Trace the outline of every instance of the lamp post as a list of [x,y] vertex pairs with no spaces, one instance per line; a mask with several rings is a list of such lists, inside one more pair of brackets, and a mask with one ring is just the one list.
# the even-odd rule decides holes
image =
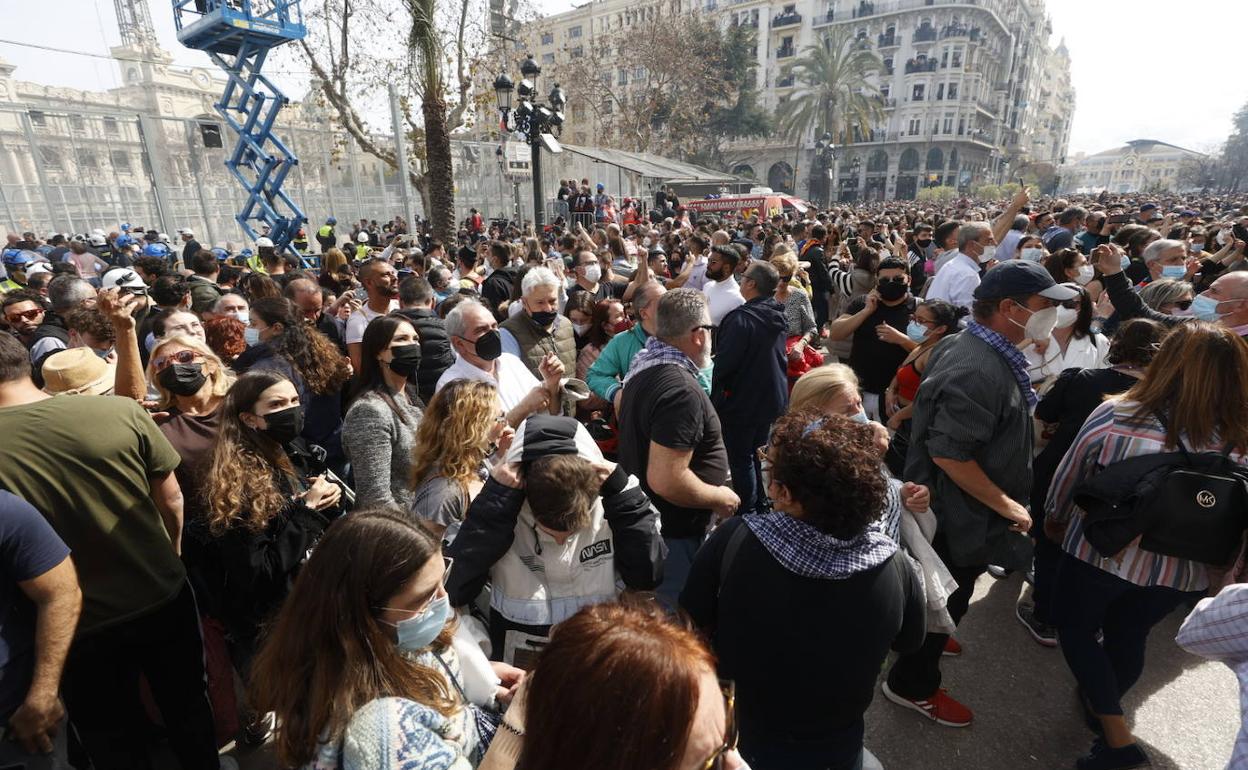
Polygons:
[[[563,110],[567,102],[559,85],[555,83],[548,97],[548,106],[537,102],[537,83],[541,69],[530,53],[520,65],[521,81],[517,87],[505,73],[500,73],[493,84],[504,131],[521,133],[531,147],[531,167],[534,202],[534,226],[536,233],[540,235],[544,227],[544,212],[540,162],[542,145],[547,142],[555,143],[551,133],[560,131],[564,119]],[[514,89],[519,101],[513,110],[512,104],[512,93]]]
[[825,206],[830,205],[832,197],[832,190],[834,175],[834,165],[836,158],[836,150],[831,133],[825,132],[815,144],[815,155],[814,170],[818,170],[823,176],[822,189],[826,190],[824,201]]

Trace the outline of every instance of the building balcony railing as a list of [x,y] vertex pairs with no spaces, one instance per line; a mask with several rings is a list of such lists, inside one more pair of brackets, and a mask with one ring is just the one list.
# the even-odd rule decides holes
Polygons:
[[894,74],[895,70],[894,66],[887,66],[883,69],[885,74],[890,76]]
[[896,99],[892,97],[882,97],[881,102],[882,106],[886,109],[891,109],[896,107],[897,103]]
[[980,37],[980,29],[977,27],[973,28],[962,25],[956,26],[948,25],[941,29],[940,35],[941,39],[946,39],[962,37],[966,37],[977,41]]
[[790,13],[786,14],[781,14],[773,17],[771,27],[776,28],[785,27],[800,24],[803,18],[801,14],[795,13]]
[[834,10],[830,10],[825,13],[816,15],[812,19],[812,27],[819,27],[834,23],[835,19]]
[[778,59],[789,58],[795,56],[796,47],[784,47],[782,46],[776,50],[776,58]]
[[901,46],[901,36],[895,34],[891,35],[879,34],[877,44],[880,49],[896,47]]
[[913,61],[915,60],[907,61],[905,65],[905,73],[907,74],[936,72],[937,66],[937,60],[933,60]]
[[861,0],[856,8],[852,9],[852,18],[861,18],[873,15],[877,12],[876,9],[875,3],[865,0]]
[[918,43],[933,42],[937,40],[938,35],[937,30],[933,27],[919,27],[915,29],[913,36],[913,42]]

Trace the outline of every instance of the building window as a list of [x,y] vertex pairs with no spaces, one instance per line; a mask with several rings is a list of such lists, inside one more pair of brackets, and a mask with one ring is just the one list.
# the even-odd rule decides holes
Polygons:
[[568,38],[580,38],[582,35],[582,28],[579,24],[578,26],[572,27],[568,29]]
[[554,43],[554,34],[551,32],[545,32],[541,34],[541,45],[550,45]]
[[572,48],[569,53],[571,58],[575,59],[583,56],[583,46],[577,46]]
[[962,68],[962,50],[960,46],[953,49],[952,56],[952,68]]
[[912,96],[912,101],[923,101],[924,99],[925,86],[922,84],[918,84],[913,87]]
[[47,122],[45,114],[42,111],[32,110],[28,113],[32,124],[37,127],[46,127]]
[[609,88],[611,83],[611,75],[608,71],[608,73],[604,73],[599,77],[604,87]]
[[646,80],[647,72],[645,66],[637,66],[632,73],[632,79],[634,82]]
[[937,89],[935,97],[936,100],[943,100],[944,98],[945,83],[939,83]]
[[944,118],[943,133],[946,134],[953,134],[953,116],[947,116]]
[[947,90],[948,99],[952,100],[956,100],[958,97],[958,83],[954,82],[948,85],[948,92]]
[[116,119],[112,117],[103,117],[103,123],[105,134],[111,136],[117,136],[119,133],[119,127]]
[[83,148],[79,148],[76,153],[76,160],[79,168],[94,169],[98,168],[98,162],[95,153]]
[[553,64],[555,61],[555,53],[543,53],[542,56],[541,61],[543,65]]
[[110,157],[113,168],[117,171],[130,171],[131,167],[129,155],[125,151],[119,150],[113,150]]
[[921,119],[911,119],[909,123],[908,135],[919,135],[921,132]]
[[68,116],[71,130],[80,133],[85,132],[85,120],[81,115],[75,114],[71,114]]
[[894,70],[894,60],[891,57],[883,59],[883,63],[886,74],[893,74]]
[[54,148],[42,145],[39,146],[41,159],[44,166],[49,169],[56,170],[62,170],[62,165],[60,153]]
[[617,82],[619,86],[623,86],[627,85],[628,81],[628,74],[627,70],[623,69],[618,69],[618,78]]

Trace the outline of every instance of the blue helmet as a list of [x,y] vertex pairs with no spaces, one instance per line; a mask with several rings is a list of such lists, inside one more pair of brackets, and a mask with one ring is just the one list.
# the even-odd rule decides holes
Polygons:
[[337,220],[336,219],[336,218],[331,216],[327,218],[326,223],[326,224],[331,225],[336,225]]
[[135,239],[127,234],[121,234],[116,239],[114,243],[115,247],[122,248],[132,246],[135,244]]
[[239,255],[244,258],[251,258],[253,255],[253,251],[249,248],[245,248],[240,251]]
[[216,247],[211,250],[211,253],[215,256],[218,261],[224,261],[228,259],[230,255],[228,251],[224,248]]
[[165,258],[169,255],[169,251],[168,247],[161,243],[151,243],[143,248],[142,252],[144,256]]
[[4,264],[8,266],[21,266],[29,263],[31,259],[25,251],[14,248],[4,249],[2,257]]
[[120,228],[123,233],[128,233],[131,228],[130,222],[120,224]]

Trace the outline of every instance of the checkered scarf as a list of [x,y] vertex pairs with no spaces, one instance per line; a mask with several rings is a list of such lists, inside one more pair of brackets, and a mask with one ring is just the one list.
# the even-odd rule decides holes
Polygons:
[[647,340],[646,345],[634,356],[623,382],[624,386],[640,372],[652,367],[665,364],[674,364],[685,367],[696,379],[700,371],[694,362],[684,352],[654,336],[650,336]]
[[852,540],[841,540],[822,532],[811,525],[781,512],[764,514],[748,514],[743,517],[746,524],[773,557],[788,570],[804,577],[824,579],[844,579],[881,565],[897,551],[897,543],[877,529],[869,528]]
[[1030,376],[1028,372],[1028,362],[1023,352],[1002,335],[981,325],[975,321],[970,321],[966,327],[966,331],[987,343],[1006,360],[1031,410],[1034,411],[1038,401],[1038,396],[1032,385]]

